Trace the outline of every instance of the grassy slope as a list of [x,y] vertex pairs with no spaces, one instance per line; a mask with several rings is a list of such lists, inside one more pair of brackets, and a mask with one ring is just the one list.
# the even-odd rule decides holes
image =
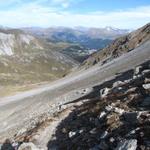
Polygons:
[[8,94],[8,95],[15,92],[19,90],[20,91],[32,88],[33,83],[34,84],[55,80],[62,77],[67,74],[70,70],[71,69],[77,65],[77,62],[70,58],[57,51],[62,48],[66,48],[67,44],[62,44],[60,43],[56,45],[52,43],[48,43],[43,40],[36,38],[32,37],[31,39],[33,39],[28,43],[24,42],[22,38],[20,37],[23,33],[24,36],[29,36],[31,35],[24,34],[22,31],[18,30],[0,30],[0,32],[7,34],[11,34],[15,36],[14,43],[12,50],[15,54],[11,56],[3,55],[0,56],[0,96],[4,96]]

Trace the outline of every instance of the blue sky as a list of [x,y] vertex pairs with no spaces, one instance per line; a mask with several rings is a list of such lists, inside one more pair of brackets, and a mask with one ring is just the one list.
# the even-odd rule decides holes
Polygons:
[[0,14],[1,18],[0,20],[0,24],[4,26],[15,27],[24,27],[37,26],[41,27],[60,26],[67,26],[72,27],[76,26],[95,27],[100,27],[111,26],[119,28],[131,28],[129,29],[137,28],[149,22],[150,22],[150,0],[0,0]]

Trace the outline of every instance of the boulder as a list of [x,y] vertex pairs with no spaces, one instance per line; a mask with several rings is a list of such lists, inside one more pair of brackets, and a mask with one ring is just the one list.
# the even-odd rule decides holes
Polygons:
[[70,131],[69,134],[69,138],[71,138],[76,135],[76,132]]
[[142,72],[143,75],[148,74],[150,73],[150,69],[147,69],[143,71]]
[[108,113],[107,113],[104,111],[102,111],[99,116],[100,121],[101,120],[106,117]]
[[102,98],[106,96],[107,96],[108,92],[109,94],[110,89],[108,88],[103,88],[105,89],[101,89],[100,92],[100,97],[102,97]]
[[142,66],[137,66],[134,71],[134,74],[137,75],[140,73],[141,73],[142,69]]
[[145,84],[150,83],[150,78],[145,78],[144,82]]
[[125,83],[121,81],[117,81],[113,83],[113,88],[120,86],[124,84]]
[[137,140],[135,139],[129,139],[131,140],[126,140],[122,142],[120,142],[115,150],[136,150],[137,146]]
[[125,112],[123,109],[115,107],[114,110],[115,113],[117,113],[121,115]]
[[135,93],[137,91],[137,87],[133,87],[129,89],[126,91],[126,95],[127,94]]
[[142,85],[145,90],[149,90],[150,88],[150,83],[146,84],[144,84]]
[[105,107],[105,109],[108,113],[109,112],[113,110],[113,107],[110,105],[109,105]]

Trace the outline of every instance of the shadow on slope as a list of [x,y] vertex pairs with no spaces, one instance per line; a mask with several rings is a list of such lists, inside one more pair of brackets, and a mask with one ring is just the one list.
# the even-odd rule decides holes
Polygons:
[[[75,106],[74,110],[69,115],[69,116],[62,121],[57,128],[53,140],[49,141],[48,146],[47,144],[49,150],[53,149],[64,150],[80,150],[87,149],[96,150],[100,149],[104,150],[116,148],[120,141],[125,141],[133,139],[137,140],[137,146],[139,150],[143,148],[147,149],[150,145],[149,146],[150,132],[150,122],[148,121],[149,115],[148,111],[150,108],[150,106],[141,106],[144,99],[149,97],[150,95],[149,91],[145,90],[142,85],[146,84],[145,79],[149,79],[150,75],[150,72],[146,72],[143,76],[142,71],[149,69],[150,60],[149,61],[141,65],[143,69],[139,71],[139,75],[137,78],[133,79],[135,72],[134,70],[130,70],[126,72],[120,74],[114,79],[106,82],[93,88],[93,92],[76,100],[71,103],[75,103],[87,99],[89,100],[85,102],[79,106]],[[108,94],[104,97],[100,97],[100,90],[105,88],[109,88]],[[116,81],[123,81],[119,83]]]

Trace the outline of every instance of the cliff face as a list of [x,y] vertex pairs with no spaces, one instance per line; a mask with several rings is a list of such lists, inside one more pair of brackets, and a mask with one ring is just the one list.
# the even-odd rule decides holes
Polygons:
[[150,40],[150,23],[143,27],[125,36],[121,37],[117,39],[111,44],[107,47],[91,55],[88,59],[83,62],[82,67],[89,68],[87,67],[94,66],[92,65],[99,63],[97,62],[101,62],[102,64],[112,60],[113,59],[120,56],[121,55],[130,51],[141,45],[147,41]]

